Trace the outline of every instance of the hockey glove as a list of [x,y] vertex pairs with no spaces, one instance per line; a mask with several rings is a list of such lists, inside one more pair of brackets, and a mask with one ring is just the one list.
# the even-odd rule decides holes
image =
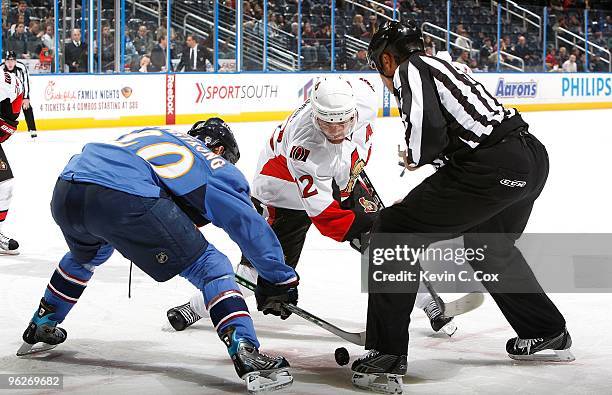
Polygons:
[[1,143],[7,140],[16,130],[18,123],[18,121],[13,121],[6,119],[4,119],[0,118],[0,143]]
[[258,310],[263,312],[264,315],[270,314],[280,316],[283,320],[289,317],[291,313],[283,304],[290,304],[297,305],[298,297],[298,291],[297,287],[299,283],[299,279],[289,284],[278,285],[266,281],[262,276],[258,276],[257,282],[257,286],[255,290],[255,294]]

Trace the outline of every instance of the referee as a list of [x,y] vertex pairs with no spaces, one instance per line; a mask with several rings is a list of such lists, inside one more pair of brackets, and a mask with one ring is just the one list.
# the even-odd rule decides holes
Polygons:
[[13,73],[22,81],[24,88],[24,97],[22,107],[27,126],[31,136],[33,138],[37,137],[36,128],[33,112],[30,102],[30,96],[29,73],[25,64],[17,60],[15,51],[5,51],[4,61],[0,65],[0,71]]
[[[528,285],[529,293],[508,293],[508,283],[495,285],[491,282],[484,284],[518,336],[508,341],[506,347],[509,357],[516,359],[535,359],[534,353],[547,350],[554,354],[551,360],[568,356],[571,339],[565,327],[565,319],[541,288],[515,243],[527,224],[533,205],[543,188],[548,174],[549,162],[545,147],[528,130],[528,126],[516,109],[505,109],[484,87],[469,75],[459,71],[446,61],[425,55],[421,30],[414,21],[401,22],[387,21],[373,36],[368,48],[368,57],[372,65],[379,73],[384,84],[396,97],[405,128],[407,151],[403,156],[405,166],[410,170],[432,163],[438,170],[415,188],[400,202],[382,210],[373,227],[372,233],[403,233],[415,248],[458,235],[464,234],[465,247],[488,245],[484,262],[470,262],[475,270],[504,275],[507,267],[514,284]],[[412,289],[407,293],[369,293],[366,347],[370,352],[353,364],[354,374],[405,374],[409,335],[408,328],[417,290]],[[481,234],[498,234],[490,238]]]

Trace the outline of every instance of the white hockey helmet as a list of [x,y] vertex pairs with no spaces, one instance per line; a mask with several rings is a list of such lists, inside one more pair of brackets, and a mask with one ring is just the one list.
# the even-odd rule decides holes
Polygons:
[[312,116],[315,127],[321,131],[330,142],[339,143],[351,134],[357,118],[356,98],[350,82],[340,76],[331,76],[320,77],[315,83],[311,98]]

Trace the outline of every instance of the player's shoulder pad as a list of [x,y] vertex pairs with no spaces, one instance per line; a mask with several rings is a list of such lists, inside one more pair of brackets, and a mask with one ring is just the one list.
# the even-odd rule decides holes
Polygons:
[[374,87],[366,78],[359,78],[354,80],[353,85],[357,103],[357,108],[359,116],[358,123],[371,123],[376,117],[378,113],[378,96]]
[[250,194],[250,189],[249,184],[242,172],[234,165],[226,161],[225,165],[221,168],[213,172],[209,175],[208,182],[210,184],[216,188],[230,194],[237,195],[246,193],[247,195]]

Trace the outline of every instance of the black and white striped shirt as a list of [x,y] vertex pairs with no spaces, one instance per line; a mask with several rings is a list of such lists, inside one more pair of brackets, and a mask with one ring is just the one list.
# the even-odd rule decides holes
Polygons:
[[441,59],[420,54],[413,54],[397,68],[393,79],[394,91],[406,130],[405,135],[408,151],[408,159],[416,165],[431,164],[439,166],[443,164],[445,156],[468,146],[474,148],[484,141],[500,123],[518,113],[513,109],[507,110],[478,82],[469,75],[458,70],[451,64]]
[[24,99],[30,99],[29,72],[28,74],[27,66],[23,63],[17,60],[14,69],[11,71],[8,70],[5,62],[0,63],[0,73],[9,72],[16,74],[23,84],[24,90]]

